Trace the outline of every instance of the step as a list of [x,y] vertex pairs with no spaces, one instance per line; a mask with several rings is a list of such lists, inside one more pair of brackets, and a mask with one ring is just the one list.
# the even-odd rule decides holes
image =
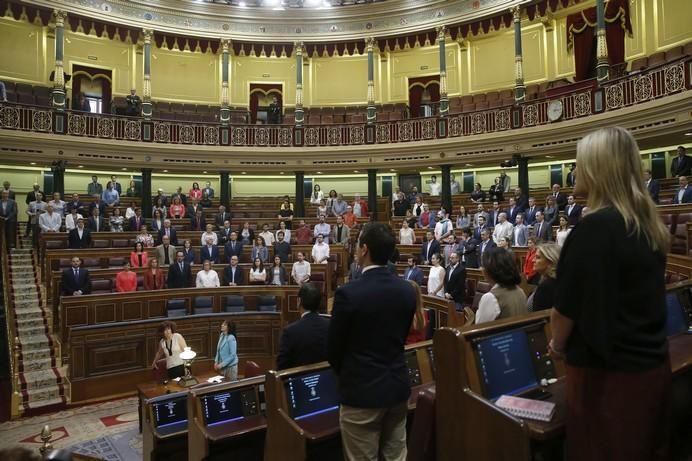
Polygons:
[[37,348],[43,348],[50,347],[50,342],[48,338],[44,335],[33,335],[35,336],[24,337],[20,337],[20,344],[22,350],[31,350]]
[[52,369],[44,370],[26,371],[21,374],[21,378],[26,384],[26,386],[36,389],[53,385],[56,385],[62,381],[62,378],[55,375]]
[[25,317],[21,319],[17,319],[17,328],[19,332],[28,332],[32,330],[39,330],[43,333],[45,333],[46,325],[45,321],[42,315],[35,317]]
[[54,365],[53,364],[53,358],[49,356],[36,360],[37,359],[29,361],[27,360],[22,360],[23,372],[28,373],[26,372],[42,371],[51,369]]
[[50,404],[45,402],[47,402],[64,399],[64,390],[61,390],[59,386],[55,385],[55,386],[28,391],[28,397],[24,397],[24,404],[35,408],[39,406],[46,406]]
[[32,363],[38,361],[44,360],[48,360],[52,359],[52,352],[50,348],[47,347],[43,348],[38,348],[30,350],[23,350],[21,354],[21,360],[25,363]]
[[63,405],[66,401],[64,397],[59,397],[61,398],[57,398],[39,401],[33,402],[25,402],[24,407],[28,409],[36,409],[53,405]]

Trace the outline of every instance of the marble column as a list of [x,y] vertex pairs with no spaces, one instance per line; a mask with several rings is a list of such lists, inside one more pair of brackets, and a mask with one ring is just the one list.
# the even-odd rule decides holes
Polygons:
[[152,216],[152,168],[143,168],[141,171],[142,181],[141,185],[142,195],[141,205],[142,211],[142,216],[150,219]]
[[521,10],[519,6],[512,9],[514,24],[515,54],[515,102],[523,102],[525,99],[525,88],[523,72],[523,57],[522,46],[521,23]]
[[148,29],[143,30],[144,36],[143,59],[143,72],[144,70],[143,81],[144,84],[143,89],[142,115],[146,120],[151,119],[153,106],[151,100],[151,42],[153,35],[153,31]]
[[[64,24],[67,14],[63,11],[57,10],[54,12],[55,16],[55,66],[53,74],[53,88],[51,94],[51,102],[53,107],[59,110],[66,110],[65,78],[64,77]],[[73,97],[78,97],[78,95],[73,95]]]
[[446,77],[446,59],[445,36],[446,30],[444,26],[442,26],[437,28],[438,38],[437,36],[439,51],[440,83],[439,90],[440,95],[439,104],[439,117],[446,117],[449,112],[449,106]]
[[305,199],[304,176],[304,171],[295,171],[295,192],[294,211],[294,215],[298,217],[305,217],[305,208],[304,203]]
[[596,72],[597,70],[597,79],[599,83],[609,80],[609,63],[606,37],[605,16],[605,7],[604,0],[597,0],[596,4],[597,10],[597,61]]
[[230,125],[229,89],[229,52],[231,41],[227,39],[221,39],[222,51],[222,73],[221,96],[220,123],[223,125]]
[[368,169],[368,207],[370,216],[372,220],[376,220],[377,214],[377,169]]
[[366,38],[367,61],[368,65],[367,101],[367,123],[372,124],[376,122],[376,112],[374,88],[374,45],[375,41],[373,37]]
[[304,122],[303,97],[303,42],[295,42],[294,46],[296,58],[296,92],[295,115],[295,126],[302,126]]

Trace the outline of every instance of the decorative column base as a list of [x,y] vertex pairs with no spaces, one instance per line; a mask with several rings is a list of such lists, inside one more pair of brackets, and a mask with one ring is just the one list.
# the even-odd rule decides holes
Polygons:
[[304,112],[302,107],[295,109],[295,125],[298,126],[303,126],[304,122]]
[[54,108],[58,110],[66,110],[66,94],[64,89],[60,87],[54,87],[51,93],[51,103]]
[[524,81],[520,82],[517,82],[515,86],[515,102],[520,103],[524,102],[525,100],[525,86],[523,82]]
[[609,80],[609,68],[610,68],[607,56],[604,61],[599,60],[596,69],[597,79],[599,83],[604,82]]
[[377,116],[376,115],[376,107],[373,105],[369,104],[367,108],[367,113],[366,118],[367,124],[374,124],[376,121]]
[[142,103],[141,112],[143,117],[148,120],[152,118],[153,110],[153,106],[151,102],[152,101],[146,101]]
[[445,94],[444,96],[440,96],[439,105],[439,116],[442,117],[447,117],[449,114],[449,103],[448,98]]

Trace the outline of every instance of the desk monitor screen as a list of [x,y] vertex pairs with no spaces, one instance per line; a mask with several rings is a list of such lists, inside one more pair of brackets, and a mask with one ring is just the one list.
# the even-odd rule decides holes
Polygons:
[[666,294],[667,313],[666,326],[667,335],[670,336],[684,332],[688,329],[688,325],[686,317],[686,314],[680,301],[680,297],[681,293],[678,291],[673,291]]
[[234,421],[258,413],[258,406],[255,392],[253,387],[211,393],[200,397],[200,401],[205,423],[207,426]]
[[526,331],[524,327],[488,336],[475,339],[474,344],[475,352],[480,373],[485,398],[493,400],[505,394],[517,394],[536,386],[537,380]]
[[417,357],[416,351],[417,350],[414,349],[406,351],[405,356],[407,367],[408,368],[409,382],[410,386],[416,386],[421,385],[422,382],[420,369]]
[[155,426],[157,428],[162,428],[175,424],[187,422],[187,394],[186,394],[167,399],[158,399],[151,403]]
[[339,405],[339,398],[336,380],[332,370],[330,368],[289,377],[285,383],[286,392],[288,403],[290,416],[296,420],[305,418],[332,410],[337,409]]

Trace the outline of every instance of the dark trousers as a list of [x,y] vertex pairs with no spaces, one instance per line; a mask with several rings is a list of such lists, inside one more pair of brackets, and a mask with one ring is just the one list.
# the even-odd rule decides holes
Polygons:
[[11,221],[5,221],[5,234],[7,242],[9,248],[15,248],[16,244],[17,224],[17,220]]

